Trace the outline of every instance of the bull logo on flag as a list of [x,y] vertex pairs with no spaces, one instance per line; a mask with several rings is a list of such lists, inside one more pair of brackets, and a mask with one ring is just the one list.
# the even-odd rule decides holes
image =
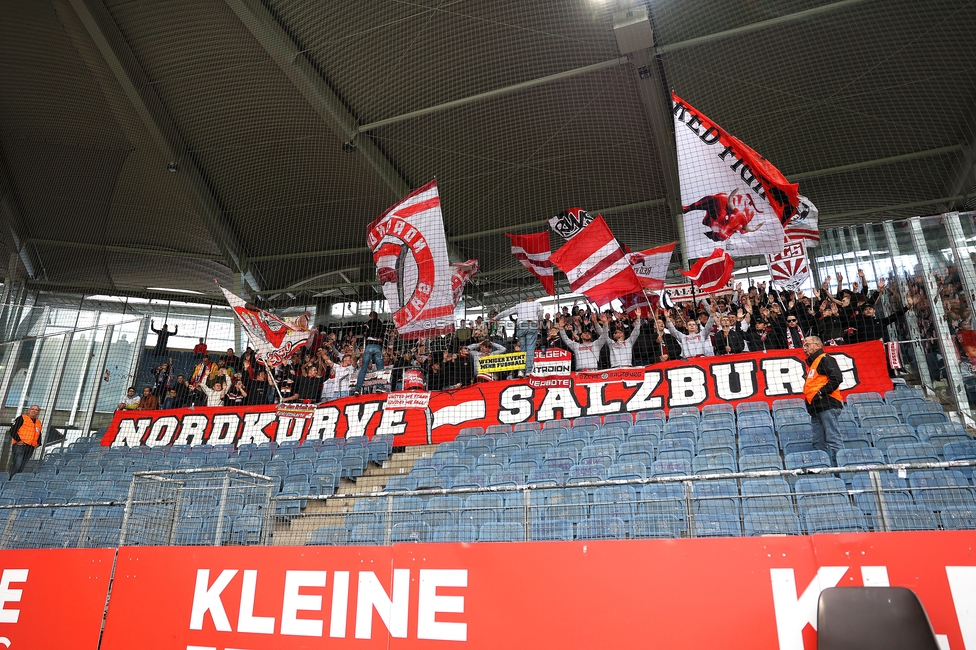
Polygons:
[[709,231],[703,232],[704,236],[715,242],[725,242],[734,234],[757,232],[765,224],[761,222],[755,225],[751,225],[754,218],[764,211],[756,206],[754,198],[749,194],[739,194],[739,189],[734,189],[729,194],[723,193],[704,197],[690,206],[683,206],[683,213],[701,210],[705,211],[705,215],[702,221],[702,225],[708,227]]

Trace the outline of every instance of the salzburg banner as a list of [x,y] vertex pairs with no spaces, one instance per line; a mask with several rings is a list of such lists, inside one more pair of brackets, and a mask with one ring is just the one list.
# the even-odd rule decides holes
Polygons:
[[73,549],[0,551],[0,646],[14,650],[60,650],[64,649],[97,650],[106,598],[112,573],[115,549]]
[[183,650],[364,648],[405,649],[438,647],[464,650],[596,648],[729,648],[735,650],[817,650],[817,606],[820,592],[831,587],[904,587],[913,590],[925,608],[941,648],[955,650],[976,649],[976,535],[972,530],[745,538],[457,544],[405,544],[383,547],[121,547],[100,650]]
[[[105,446],[255,444],[383,434],[396,435],[396,446],[438,443],[454,439],[462,428],[603,415],[747,401],[767,401],[802,395],[806,367],[801,350],[782,350],[765,353],[750,353],[667,362],[643,368],[632,368],[570,374],[564,378],[542,381],[538,378],[486,382],[451,391],[431,391],[427,409],[386,409],[387,393],[345,398],[319,405],[308,418],[277,411],[275,406],[225,407],[145,411],[118,411],[101,442]],[[828,352],[836,360],[844,376],[841,392],[885,392],[893,387],[886,370],[884,349],[880,341],[833,347]]]

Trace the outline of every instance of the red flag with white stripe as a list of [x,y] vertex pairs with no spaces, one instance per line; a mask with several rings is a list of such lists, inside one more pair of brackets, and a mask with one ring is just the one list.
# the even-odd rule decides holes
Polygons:
[[645,291],[661,291],[664,287],[665,279],[675,245],[675,241],[670,244],[642,251],[628,254],[628,259],[639,279]]
[[554,282],[552,264],[550,260],[551,252],[549,236],[548,232],[543,232],[521,235],[505,234],[511,239],[512,247],[512,253],[530,272],[538,278],[548,295],[555,295]]
[[577,236],[570,240],[551,256],[551,261],[566,274],[573,292],[582,293],[599,305],[606,305],[619,296],[642,292],[641,284],[620,244],[615,238],[603,218],[598,216]]
[[689,271],[680,270],[681,273],[690,279],[694,286],[704,293],[712,293],[726,290],[734,267],[734,260],[726,251],[720,248],[715,248],[709,257],[700,259],[693,265]]

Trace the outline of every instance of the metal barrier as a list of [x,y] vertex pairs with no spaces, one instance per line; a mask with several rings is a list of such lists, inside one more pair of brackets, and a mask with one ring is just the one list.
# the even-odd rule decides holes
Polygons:
[[130,545],[380,545],[408,542],[451,542],[667,538],[911,530],[976,529],[976,498],[971,482],[976,460],[781,470],[580,482],[565,486],[535,485],[383,492],[369,494],[276,496],[278,479],[232,468],[135,472],[126,500],[0,506],[0,549],[99,547]]
[[[976,497],[969,481],[976,460],[961,461],[757,471],[704,475],[579,482],[566,486],[534,485],[385,492],[325,496],[276,496],[275,545],[362,545],[438,541],[451,542],[663,538],[905,530],[976,529]],[[932,472],[919,475],[908,481],[913,472]]]

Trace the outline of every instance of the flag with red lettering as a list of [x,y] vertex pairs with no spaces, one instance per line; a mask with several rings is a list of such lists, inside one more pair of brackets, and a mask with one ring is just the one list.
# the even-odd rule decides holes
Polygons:
[[505,234],[511,239],[512,254],[534,275],[538,278],[548,295],[555,295],[553,271],[550,259],[551,253],[549,234],[544,231],[543,232],[521,235]]
[[729,134],[703,114],[672,93],[680,187],[684,217],[685,244],[689,258],[705,257],[716,247],[727,250],[734,256],[781,253],[784,238],[784,226],[793,216],[799,204],[798,186],[790,183],[772,164],[740,140]]
[[673,241],[671,244],[628,254],[628,259],[640,281],[644,290],[656,292],[663,289],[666,275],[675,245]]
[[454,332],[454,304],[452,286],[453,271],[449,261],[436,180],[412,192],[402,200],[389,208],[367,228],[367,242],[374,259],[384,294],[390,306],[396,328],[402,338],[412,339]]
[[641,292],[641,285],[620,244],[615,238],[602,217],[598,216],[580,232],[580,236],[575,236],[551,256],[551,261],[566,274],[573,292],[584,294],[599,305],[604,305],[621,296]]
[[218,285],[226,299],[240,321],[259,362],[263,362],[269,367],[278,366],[291,357],[297,349],[305,345],[309,336],[309,316],[307,312],[296,319],[283,319],[249,304],[245,300]]
[[727,286],[732,276],[734,261],[726,251],[720,248],[715,248],[709,257],[699,259],[689,271],[679,270],[682,274],[689,278],[694,286],[700,291],[706,293],[713,293],[727,290]]

